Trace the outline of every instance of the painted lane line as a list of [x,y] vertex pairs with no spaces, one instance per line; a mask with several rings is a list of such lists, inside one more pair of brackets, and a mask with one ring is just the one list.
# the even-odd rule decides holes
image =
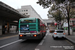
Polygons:
[[42,45],[44,41],[43,39],[40,44],[39,42],[39,45]]
[[46,35],[47,36],[49,33],[46,34]]
[[46,39],[46,36],[43,38]]
[[40,45],[42,45],[44,41],[49,33],[47,33],[45,37],[43,39],[39,44]]
[[43,40],[46,39],[47,35],[45,35],[45,38],[44,36]]
[[3,45],[4,46],[0,46],[0,48],[2,48],[8,46],[17,42],[21,41],[23,40],[18,40],[13,42]]

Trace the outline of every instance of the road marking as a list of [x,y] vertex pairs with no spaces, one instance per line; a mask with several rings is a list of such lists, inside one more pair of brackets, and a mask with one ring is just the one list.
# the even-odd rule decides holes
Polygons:
[[18,40],[13,42],[3,45],[4,46],[0,46],[0,48],[2,48],[8,46],[17,42],[21,41],[23,40]]
[[44,41],[43,39],[39,45],[42,45]]
[[17,36],[19,35],[15,35],[13,36],[9,36],[1,38],[0,39],[1,40],[13,37]]
[[45,35],[44,40],[46,37]]
[[47,36],[49,33],[46,34],[46,35]]
[[39,44],[40,45],[42,45],[44,41],[49,33],[47,33],[45,37],[43,39]]
[[69,44],[74,45],[72,43],[67,40],[66,40]]
[[34,49],[37,50],[41,50],[39,49]]

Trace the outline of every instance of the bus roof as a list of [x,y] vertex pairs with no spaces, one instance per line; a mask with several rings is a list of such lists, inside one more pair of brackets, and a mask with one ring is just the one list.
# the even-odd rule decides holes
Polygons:
[[20,18],[20,20],[33,20],[38,18]]

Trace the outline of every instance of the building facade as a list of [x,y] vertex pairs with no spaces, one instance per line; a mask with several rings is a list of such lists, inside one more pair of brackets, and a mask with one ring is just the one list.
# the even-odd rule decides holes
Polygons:
[[26,5],[28,6],[21,6],[21,9],[17,9],[19,12],[20,13],[23,15],[27,16],[29,18],[39,18],[43,23],[43,21],[39,14],[35,11],[31,5]]
[[54,18],[51,18],[47,19],[43,19],[44,23],[45,21],[46,26],[50,25],[51,23],[55,23],[55,22]]

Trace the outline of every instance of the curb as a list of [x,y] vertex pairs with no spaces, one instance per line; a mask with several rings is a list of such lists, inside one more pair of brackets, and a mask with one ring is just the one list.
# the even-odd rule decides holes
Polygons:
[[72,40],[66,37],[65,37],[68,41],[75,45],[75,41]]

